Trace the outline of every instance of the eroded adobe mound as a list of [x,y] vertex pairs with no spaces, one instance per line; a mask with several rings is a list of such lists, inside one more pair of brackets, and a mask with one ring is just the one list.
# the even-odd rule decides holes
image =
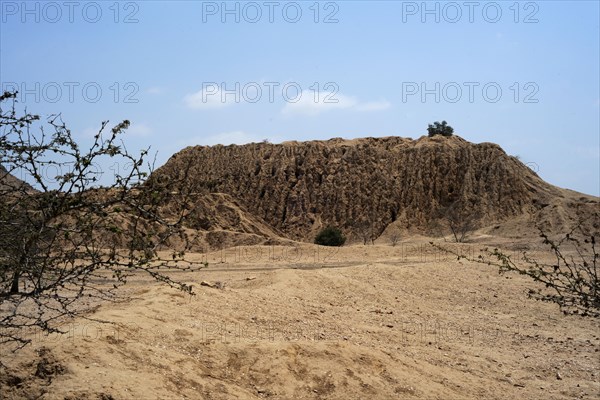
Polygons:
[[225,193],[237,200],[251,213],[285,235],[297,239],[310,239],[318,229],[329,224],[340,226],[351,236],[358,237],[367,225],[378,237],[390,223],[410,230],[427,233],[436,220],[442,220],[449,206],[459,207],[463,213],[477,216],[476,226],[486,226],[526,214],[535,215],[554,199],[564,195],[563,190],[546,183],[516,158],[508,155],[498,145],[491,143],[473,144],[459,137],[422,137],[416,140],[396,137],[300,142],[286,142],[281,144],[255,143],[244,145],[189,147],[176,154],[154,174],[153,178],[170,179],[181,178],[187,170],[186,188],[199,194]]

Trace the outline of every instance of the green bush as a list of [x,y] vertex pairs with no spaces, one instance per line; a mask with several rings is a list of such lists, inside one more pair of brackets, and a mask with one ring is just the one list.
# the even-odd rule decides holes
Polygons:
[[432,137],[436,135],[440,135],[448,137],[452,135],[454,131],[452,127],[448,125],[446,121],[442,121],[442,123],[440,123],[436,121],[433,125],[429,124],[427,129],[429,138],[430,137]]
[[326,227],[318,233],[314,240],[315,244],[327,246],[342,246],[345,242],[346,239],[342,233],[341,230],[335,227]]

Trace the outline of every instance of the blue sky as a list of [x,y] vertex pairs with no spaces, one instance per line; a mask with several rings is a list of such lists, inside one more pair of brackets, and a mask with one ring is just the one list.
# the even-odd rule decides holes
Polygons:
[[600,13],[597,1],[483,2],[406,2],[398,1],[278,2],[126,1],[72,2],[0,1],[0,80],[4,90],[18,85],[22,93],[21,103],[32,112],[44,115],[60,112],[79,140],[85,144],[104,119],[115,124],[126,118],[133,122],[125,140],[131,149],[149,147],[158,152],[158,165],[187,145],[318,139],[396,135],[417,138],[426,133],[427,123],[446,119],[458,135],[472,142],[495,142],[530,165],[549,183],[600,196]]

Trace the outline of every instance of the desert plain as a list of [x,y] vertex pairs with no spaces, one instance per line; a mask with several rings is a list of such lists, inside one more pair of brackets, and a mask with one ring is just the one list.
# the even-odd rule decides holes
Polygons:
[[[600,325],[598,319],[562,314],[556,305],[528,299],[527,290],[536,285],[529,278],[515,274],[499,274],[497,267],[461,260],[431,246],[427,237],[412,237],[393,245],[381,241],[371,245],[358,244],[332,248],[303,243],[287,246],[240,246],[189,256],[208,267],[192,273],[174,273],[174,278],[194,285],[194,296],[157,283],[145,275],[134,276],[113,301],[89,305],[92,310],[77,318],[63,321],[63,334],[31,333],[32,344],[15,353],[3,351],[1,359],[7,368],[0,382],[1,399],[39,398],[44,399],[566,399],[600,399]],[[505,239],[483,236],[465,244],[437,242],[470,257],[488,244],[516,253],[524,247]],[[548,256],[538,246],[529,249],[542,258]]]

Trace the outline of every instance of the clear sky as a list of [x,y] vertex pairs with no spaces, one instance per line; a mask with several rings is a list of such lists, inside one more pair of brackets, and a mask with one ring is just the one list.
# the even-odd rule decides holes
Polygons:
[[429,122],[447,120],[458,135],[472,142],[494,142],[535,169],[542,178],[553,184],[598,196],[600,192],[600,14],[598,1],[477,2],[329,1],[278,2],[128,1],[68,2],[0,1],[0,79],[3,91],[17,86],[21,92],[21,102],[29,111],[44,116],[59,112],[80,141],[86,142],[104,119],[115,124],[126,118],[133,122],[125,140],[131,149],[149,147],[157,151],[159,166],[173,154],[188,145],[319,139],[394,135],[417,138],[425,134]]

